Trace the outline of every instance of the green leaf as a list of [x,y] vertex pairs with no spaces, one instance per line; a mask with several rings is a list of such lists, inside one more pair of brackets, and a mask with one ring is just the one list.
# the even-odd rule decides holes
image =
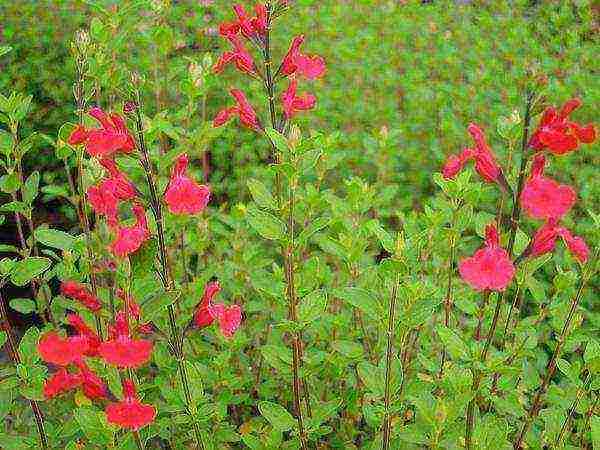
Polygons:
[[28,207],[25,203],[18,201],[13,201],[2,205],[1,209],[2,211],[6,211],[16,213],[20,213],[26,216],[29,209]]
[[164,291],[146,301],[141,306],[141,317],[146,322],[154,320],[164,310],[170,305],[175,303],[180,295],[179,291],[164,292]]
[[25,203],[31,205],[37,196],[39,187],[40,175],[38,171],[34,171],[26,180],[22,189],[22,198]]
[[250,225],[254,230],[264,238],[270,240],[284,240],[286,233],[286,226],[280,219],[269,213],[250,207],[247,212],[247,218]]
[[312,236],[316,233],[326,228],[330,223],[332,219],[325,217],[319,217],[313,220],[312,220],[310,224],[302,230],[297,239],[298,245],[305,245]]
[[10,156],[13,148],[14,142],[13,138],[11,134],[3,130],[0,130],[0,152],[7,156]]
[[362,357],[364,351],[363,346],[355,342],[346,340],[337,340],[331,343],[332,348],[348,358],[354,359]]
[[258,403],[258,408],[262,416],[275,428],[283,432],[291,429],[296,426],[296,421],[292,415],[283,407],[276,403],[265,401],[263,401]]
[[63,231],[54,229],[46,228],[37,228],[35,231],[35,236],[37,241],[41,243],[50,247],[55,248],[62,250],[71,250],[76,241],[75,237]]
[[2,45],[4,46],[0,46],[0,56],[2,56],[8,53],[12,50],[12,47],[7,45]]
[[385,393],[385,370],[382,368],[365,361],[361,361],[357,366],[358,375],[368,390],[378,398],[383,398]]
[[95,409],[82,407],[77,409],[74,414],[74,417],[83,433],[93,444],[107,448],[112,443],[113,437],[113,430],[108,425],[104,413]]
[[326,309],[327,303],[327,299],[326,294],[321,290],[319,289],[312,292],[306,296],[300,301],[298,309],[298,318],[301,323],[305,324],[309,324],[311,323],[323,315]]
[[12,245],[2,244],[0,244],[0,253],[17,253],[19,252],[18,248]]
[[275,210],[277,208],[275,200],[271,193],[268,189],[263,183],[258,180],[254,179],[247,180],[247,185],[249,189],[254,201],[259,207],[271,210]]
[[385,230],[377,220],[370,220],[366,225],[368,230],[377,237],[381,244],[384,249],[388,252],[393,255],[396,251],[396,247],[395,242],[391,235]]
[[470,351],[468,347],[456,332],[441,324],[437,326],[436,331],[445,348],[454,359],[462,359],[466,360],[470,359]]
[[346,301],[363,312],[370,317],[376,320],[382,320],[384,314],[383,309],[374,297],[365,289],[354,287],[343,288],[334,290],[334,295]]
[[283,135],[276,130],[272,128],[267,128],[265,131],[268,136],[273,144],[278,150],[284,154],[288,154],[290,150],[287,140]]
[[19,352],[22,361],[26,366],[30,366],[36,363],[40,358],[37,349],[39,338],[39,330],[34,326],[29,328],[23,336],[19,344]]
[[14,173],[7,174],[0,177],[0,191],[7,193],[13,193],[17,191],[20,187],[21,183],[18,175],[15,171]]
[[592,440],[593,450],[600,450],[600,416],[594,414],[590,420],[591,434]]
[[0,347],[3,347],[7,340],[7,333],[4,331],[0,331]]
[[144,242],[141,248],[131,255],[130,259],[133,275],[137,277],[142,276],[151,272],[154,270],[154,263],[158,250],[158,243],[157,239],[153,237]]
[[29,314],[36,311],[36,303],[32,299],[24,298],[15,298],[10,301],[10,307],[14,310],[19,312],[23,314]]
[[28,257],[28,258],[18,261],[15,265],[11,274],[11,282],[17,286],[24,286],[32,280],[45,272],[51,266],[51,260],[43,257]]

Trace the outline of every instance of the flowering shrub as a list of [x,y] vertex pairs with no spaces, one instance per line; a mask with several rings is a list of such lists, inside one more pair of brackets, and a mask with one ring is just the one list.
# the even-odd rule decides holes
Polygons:
[[[581,205],[594,205],[585,183],[573,184],[593,159],[597,137],[596,125],[579,121],[585,102],[573,97],[561,107],[550,106],[547,96],[561,96],[538,68],[530,68],[498,103],[507,115],[499,120],[478,108],[454,120],[462,124],[458,141],[444,137],[444,124],[429,127],[430,117],[395,129],[384,125],[364,139],[365,156],[346,160],[351,133],[317,131],[306,123],[335,127],[324,120],[346,106],[341,96],[333,108],[330,93],[343,55],[333,55],[321,45],[323,36],[304,24],[297,2],[280,0],[219,10],[217,0],[198,5],[223,19],[208,35],[223,42],[218,55],[190,60],[186,72],[176,68],[177,41],[168,2],[152,1],[139,29],[132,26],[136,3],[102,9],[87,31],[78,31],[72,44],[75,116],[52,136],[43,136],[64,167],[65,191],[59,196],[51,178],[26,168],[40,135],[26,131],[32,98],[16,93],[0,96],[2,221],[14,223],[17,240],[0,248],[8,255],[0,260],[0,343],[7,351],[0,370],[0,448],[178,449],[449,448],[485,449],[594,448],[599,444],[600,340],[595,332],[600,216]],[[408,166],[440,189],[411,205],[408,190],[427,190],[420,184],[397,186],[398,158],[407,127],[420,128],[437,147],[445,142],[450,154],[434,171]],[[65,224],[34,214],[43,194],[64,199],[62,207],[73,211],[73,223]],[[137,54],[128,61],[125,42],[134,28],[149,39],[152,63],[146,68]],[[438,73],[424,80],[436,97],[422,108],[440,107],[446,94]],[[406,6],[406,15],[432,12],[426,4],[369,5],[379,13]],[[245,181],[239,196],[219,185],[231,173]],[[34,321],[20,337],[14,313],[30,314]],[[223,84],[231,95],[206,97]],[[396,74],[403,83],[415,74]]]

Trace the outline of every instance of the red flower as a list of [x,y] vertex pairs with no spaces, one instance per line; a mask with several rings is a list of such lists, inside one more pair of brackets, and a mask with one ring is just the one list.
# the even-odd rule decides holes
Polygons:
[[81,385],[82,381],[81,377],[75,374],[70,373],[62,366],[58,371],[53,374],[50,378],[45,381],[43,390],[46,398],[51,399]]
[[222,333],[226,338],[231,338],[235,332],[239,327],[241,323],[241,308],[237,305],[233,305],[228,307],[222,304],[209,305],[209,311],[211,316],[219,321],[219,326]]
[[219,59],[213,68],[215,73],[221,73],[228,64],[233,62],[239,71],[252,75],[256,75],[256,67],[252,57],[246,49],[237,35],[230,34],[226,37],[231,43],[235,50],[224,52],[223,54]]
[[151,356],[153,346],[152,341],[132,339],[129,330],[128,319],[122,310],[115,318],[115,326],[110,328],[110,340],[104,342],[100,345],[99,352],[100,356],[109,364],[122,368],[134,368],[139,367],[148,362]]
[[231,119],[235,114],[239,115],[240,121],[243,125],[251,129],[260,130],[261,128],[258,118],[254,110],[247,100],[243,92],[233,88],[230,92],[237,102],[237,106],[226,108],[220,111],[215,118],[213,122],[213,127],[218,127],[223,125]]
[[89,110],[89,114],[93,117],[100,123],[101,127],[97,128],[86,129],[79,125],[71,134],[68,140],[72,145],[85,144],[87,152],[92,156],[102,158],[111,157],[115,152],[130,153],[135,149],[135,142],[126,127],[125,122],[118,114],[107,115],[101,108],[95,107]]
[[61,283],[61,293],[62,295],[76,300],[83,304],[87,308],[93,312],[97,312],[101,309],[102,305],[99,299],[91,293],[85,285],[72,281],[66,281]]
[[299,96],[296,94],[297,86],[297,80],[293,79],[290,83],[289,87],[282,95],[283,108],[286,119],[289,120],[299,111],[313,109],[316,103],[316,99],[314,95],[308,93],[304,93]]
[[536,257],[554,251],[557,238],[560,236],[566,244],[568,249],[579,262],[583,264],[589,259],[589,249],[584,241],[581,237],[572,235],[572,233],[564,227],[558,226],[558,221],[554,218],[550,218],[546,223],[537,230],[528,246],[523,253],[522,257]]
[[68,314],[67,319],[68,323],[77,331],[79,337],[83,338],[87,343],[88,348],[84,355],[91,357],[98,356],[98,349],[102,341],[98,335],[89,327],[85,323],[82,317],[77,314]]
[[186,214],[191,215],[196,214],[204,210],[208,203],[210,198],[210,191],[208,187],[203,185],[199,185],[187,176],[186,172],[188,165],[188,156],[184,153],[179,156],[173,168],[170,181],[164,197],[170,211],[174,214]]
[[459,272],[464,281],[477,290],[493,290],[500,291],[504,290],[513,279],[515,272],[515,268],[506,251],[499,246],[499,238],[497,230],[494,224],[486,226],[486,234],[485,247],[478,250],[473,256],[462,260],[459,265]]
[[315,79],[324,75],[326,67],[323,58],[316,56],[308,56],[300,53],[299,49],[305,38],[304,35],[299,35],[294,38],[287,53],[282,62],[280,69],[280,73],[287,76],[291,75],[295,73],[310,79]]
[[451,155],[448,159],[442,171],[445,178],[450,179],[454,178],[463,168],[469,160],[475,160],[475,169],[484,180],[489,183],[497,183],[508,191],[509,187],[501,169],[497,162],[494,154],[487,142],[483,130],[477,124],[471,123],[468,127],[468,131],[471,135],[475,143],[475,148],[466,148],[459,156]]
[[81,381],[81,385],[83,393],[88,399],[92,400],[104,398],[108,398],[108,390],[103,380],[90,370],[86,363],[81,360],[74,362],[79,371],[78,375]]
[[134,430],[138,430],[154,421],[156,414],[156,409],[151,405],[142,404],[139,400],[134,384],[132,380],[127,379],[122,382],[123,388],[123,401],[108,405],[105,410],[108,422],[115,424],[123,428]]
[[116,226],[117,230],[117,236],[114,242],[111,244],[110,249],[115,256],[124,258],[138,250],[141,246],[150,236],[147,224],[146,214],[141,204],[134,204],[132,208],[134,214],[137,220],[134,225],[127,227]]
[[565,215],[569,211],[576,201],[576,193],[570,186],[562,185],[551,179],[544,177],[543,172],[544,170],[545,158],[543,154],[538,154],[534,159],[531,176],[525,185],[521,197],[521,204],[531,217],[539,219],[559,218]]
[[212,299],[219,293],[221,289],[219,281],[212,281],[206,285],[202,299],[198,306],[193,319],[195,325],[200,328],[206,327],[212,324],[215,318],[210,312],[210,307],[212,303]]
[[570,121],[569,117],[572,112],[581,106],[582,102],[577,98],[573,98],[566,102],[559,113],[554,107],[547,108],[544,113],[537,129],[532,136],[529,145],[536,150],[540,151],[546,148],[551,152],[557,155],[561,155],[577,149],[580,143],[592,143],[596,138],[596,132],[594,126],[590,124],[583,126],[575,122]]
[[87,340],[78,336],[64,338],[53,331],[51,331],[44,334],[40,339],[38,345],[38,351],[42,359],[46,362],[61,366],[66,366],[76,361],[81,360],[89,349]]

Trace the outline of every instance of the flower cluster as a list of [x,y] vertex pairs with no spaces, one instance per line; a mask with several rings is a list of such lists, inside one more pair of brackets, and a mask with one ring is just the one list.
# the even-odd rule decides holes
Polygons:
[[71,298],[79,302],[92,312],[97,312],[101,309],[102,305],[99,299],[94,295],[90,291],[85,285],[72,281],[66,281],[61,284],[60,290],[63,296]]
[[[100,127],[88,129],[81,125],[77,126],[68,139],[70,145],[84,145],[87,152],[98,160],[108,175],[97,184],[87,189],[87,197],[95,213],[104,217],[116,237],[109,247],[115,257],[125,258],[137,251],[150,236],[145,209],[139,200],[140,194],[134,185],[118,167],[115,158],[119,153],[126,154],[132,153],[135,148],[135,141],[126,126],[124,119],[117,114],[108,115],[98,107],[90,109],[89,114],[99,122]],[[164,196],[164,201],[172,213],[193,215],[203,211],[210,198],[210,191],[207,186],[199,185],[186,175],[188,156],[182,153],[178,158],[174,166],[170,182]],[[122,202],[132,202],[131,209],[136,221],[133,225],[123,225],[119,218],[119,208]]]
[[[290,121],[298,112],[314,108],[316,104],[316,97],[308,93],[297,94],[299,77],[312,80],[322,77],[326,70],[325,61],[319,56],[304,54],[299,50],[305,39],[304,35],[295,36],[277,71],[272,75],[269,48],[269,31],[272,22],[288,4],[281,1],[275,4],[255,4],[255,15],[251,17],[240,4],[233,7],[236,17],[236,21],[221,23],[219,30],[220,34],[231,43],[232,50],[224,52],[213,68],[216,73],[221,73],[228,65],[233,64],[239,71],[263,82],[273,100],[274,88],[277,82],[287,77],[289,81],[288,87],[281,94],[281,99],[284,121]],[[254,109],[242,91],[234,88],[230,93],[236,101],[236,105],[223,109],[218,113],[213,122],[214,127],[222,126],[235,116],[239,116],[240,124],[259,132],[263,127]],[[258,68],[252,56],[242,42],[242,37],[261,49],[264,56],[265,74]]]
[[227,306],[223,304],[213,304],[211,300],[220,292],[221,287],[218,281],[214,281],[207,284],[202,298],[196,309],[193,319],[193,326],[200,328],[208,327],[216,320],[224,337],[231,338],[240,325],[242,317],[241,308],[237,305]]

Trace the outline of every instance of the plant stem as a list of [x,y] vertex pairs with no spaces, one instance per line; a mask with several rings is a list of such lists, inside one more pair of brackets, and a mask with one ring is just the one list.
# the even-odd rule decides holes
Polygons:
[[[150,193],[150,205],[155,219],[159,244],[159,255],[161,280],[166,291],[171,292],[175,288],[167,253],[161,202],[159,198],[154,174],[148,151],[145,142],[142,121],[142,108],[140,92],[136,88],[136,106],[135,119],[138,142],[138,148],[142,157],[141,164],[144,169]],[[178,363],[178,369],[184,391],[185,400],[187,412],[192,418],[197,447],[202,450],[204,446],[199,425],[194,416],[196,412],[190,390],[183,349],[183,343],[181,333],[176,324],[174,306],[170,303],[167,308],[168,312],[172,348]]]
[[[7,342],[15,365],[21,364],[20,356],[18,352],[18,349],[12,334],[12,327],[9,321],[2,296],[0,295],[0,323],[6,323],[6,328]],[[37,401],[33,400],[29,400],[30,405],[34,416],[41,444],[44,450],[48,450],[49,448],[48,440],[45,432],[43,415]]]
[[385,413],[383,426],[382,449],[384,450],[388,450],[390,445],[391,419],[390,409],[391,395],[390,390],[393,350],[393,343],[395,327],[395,313],[398,290],[398,288],[400,281],[400,274],[397,274],[395,280],[392,290],[388,315],[387,345],[385,383],[385,392],[384,403]]
[[583,449],[583,442],[585,437],[584,436],[590,424],[591,417],[594,415],[594,412],[599,405],[600,401],[600,393],[597,392],[595,399],[586,412],[585,417],[585,421],[580,433],[580,442]]
[[[453,273],[456,253],[456,237],[453,232],[450,242],[450,255],[448,263],[447,280],[447,285],[446,294],[444,300],[444,326],[449,327],[452,308]],[[447,351],[444,345],[440,365],[440,372],[439,374],[440,378],[443,376],[444,366],[447,356]],[[451,229],[453,231],[456,221],[457,210],[454,210]]]
[[571,323],[576,311],[584,289],[593,273],[598,251],[596,251],[596,254],[589,264],[590,267],[587,272],[582,275],[576,294],[571,301],[570,309],[558,339],[557,344],[550,360],[546,368],[546,372],[541,385],[538,389],[535,395],[520,432],[514,443],[514,450],[521,450],[523,441],[533,421],[539,413],[542,401],[557,367],[557,361],[561,354]]
[[481,332],[485,315],[485,311],[489,300],[490,294],[490,290],[484,291],[481,306],[479,311],[477,327],[475,333],[475,338],[478,342],[481,338]]
[[584,382],[582,387],[578,389],[575,400],[573,402],[563,423],[559,434],[556,440],[555,447],[558,448],[562,441],[567,428],[573,417],[580,402],[591,379],[591,371],[588,371]]
[[[511,226],[508,246],[507,250],[510,258],[513,256],[514,246],[520,218],[521,209],[519,200],[524,186],[526,168],[528,159],[527,154],[531,117],[531,113],[534,97],[534,93],[528,89],[526,96],[526,103],[521,144],[521,161],[518,178],[516,191],[513,191],[513,201],[511,217]],[[484,375],[479,370],[473,370],[473,379],[472,390],[474,398],[470,400],[467,409],[467,413],[465,439],[467,449],[471,449],[471,437],[474,425],[474,412],[476,400],[476,395]],[[506,294],[506,289],[501,295],[497,295],[497,299],[491,326],[480,357],[480,362],[484,363],[486,361],[490,346],[496,331],[502,305]]]

